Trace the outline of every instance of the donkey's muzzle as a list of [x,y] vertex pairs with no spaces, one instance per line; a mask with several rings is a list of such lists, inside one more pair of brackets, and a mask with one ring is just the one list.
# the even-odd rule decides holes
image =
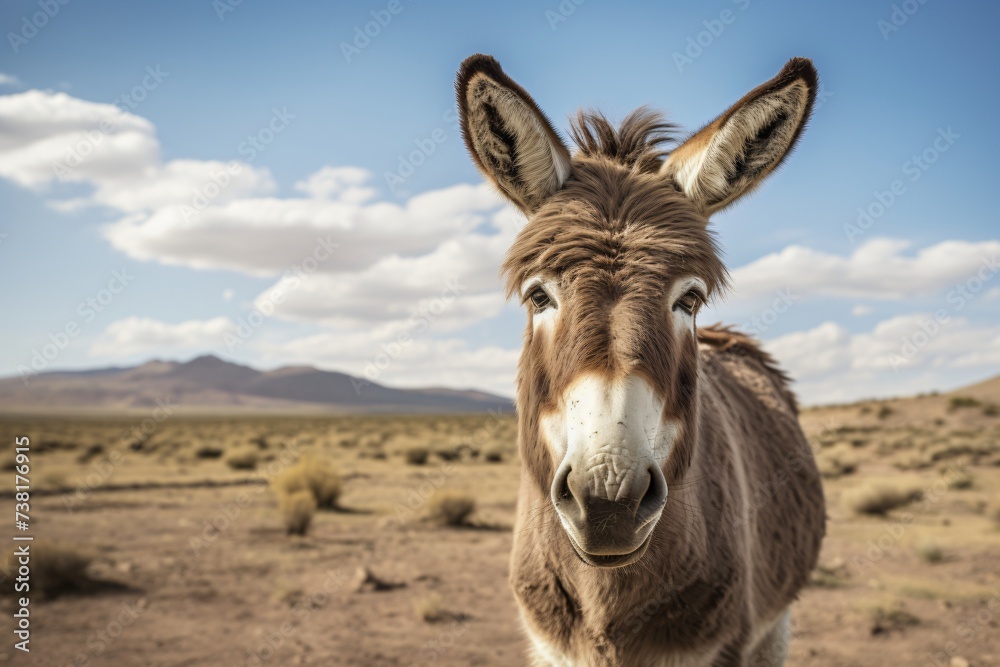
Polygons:
[[593,566],[616,567],[634,562],[644,554],[654,527],[666,503],[667,489],[662,471],[653,464],[643,471],[630,476],[626,483],[610,491],[598,478],[564,464],[557,473],[553,482],[551,497],[574,549],[583,561]]

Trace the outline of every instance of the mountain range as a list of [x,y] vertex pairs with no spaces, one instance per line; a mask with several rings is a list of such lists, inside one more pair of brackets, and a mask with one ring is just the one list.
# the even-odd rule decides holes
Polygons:
[[89,370],[44,372],[28,378],[27,383],[20,377],[0,378],[0,411],[85,410],[110,411],[147,408],[167,403],[189,410],[239,410],[282,411],[455,413],[459,412],[514,411],[511,399],[479,391],[438,388],[401,389],[389,387],[339,372],[326,371],[307,366],[288,366],[269,371],[262,371],[207,355],[185,362],[155,360],[133,367],[114,367]]

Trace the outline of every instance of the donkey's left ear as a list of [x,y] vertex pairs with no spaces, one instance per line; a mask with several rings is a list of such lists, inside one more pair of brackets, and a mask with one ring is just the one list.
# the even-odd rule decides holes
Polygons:
[[458,74],[456,88],[463,138],[478,168],[514,203],[528,216],[548,197],[561,187],[570,174],[570,153],[541,110],[527,92],[505,74],[496,60],[490,56],[478,54],[464,60]]
[[796,58],[789,61],[776,77],[753,90],[714,121],[705,127],[672,152],[661,168],[661,173],[673,179],[677,186],[709,214],[724,208],[755,187],[784,160],[797,141],[811,112],[818,85],[818,74],[809,59]]

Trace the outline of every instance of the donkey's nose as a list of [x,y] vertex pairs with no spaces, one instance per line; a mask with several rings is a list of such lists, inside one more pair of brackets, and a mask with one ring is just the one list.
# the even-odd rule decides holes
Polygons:
[[648,535],[651,525],[659,516],[666,502],[667,490],[663,474],[657,465],[650,465],[641,472],[637,470],[616,487],[607,485],[603,476],[576,469],[567,463],[558,470],[553,482],[551,495],[553,503],[563,520],[569,524],[571,535],[579,548],[592,555],[606,555],[628,553],[636,549]]

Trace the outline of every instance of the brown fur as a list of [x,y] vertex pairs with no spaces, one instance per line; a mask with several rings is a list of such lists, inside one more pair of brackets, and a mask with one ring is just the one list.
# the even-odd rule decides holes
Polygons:
[[[712,295],[725,287],[728,277],[701,207],[661,173],[669,128],[657,115],[639,109],[617,129],[599,114],[581,114],[572,132],[578,146],[568,178],[527,208],[532,217],[516,238],[502,267],[512,295],[528,277],[543,274],[559,281],[562,297],[557,328],[535,335],[529,316],[518,376],[519,446],[524,463],[510,579],[529,630],[557,655],[580,665],[747,665],[760,639],[794,599],[815,566],[825,522],[822,489],[811,450],[797,422],[795,401],[786,376],[753,340],[722,326],[699,330],[696,339],[686,331],[673,331],[666,295],[676,278],[689,274],[703,279]],[[540,417],[556,409],[566,387],[584,371],[615,378],[640,374],[664,401],[663,418],[681,423],[680,433],[663,470],[670,493],[645,555],[634,564],[615,569],[591,567],[576,557],[552,505],[549,493],[557,463],[539,431]],[[478,56],[465,63],[459,81],[459,101],[470,98],[462,83],[476,78]],[[477,157],[477,164],[506,192],[505,179],[519,180],[518,173],[498,173]],[[482,66],[495,76],[493,59]],[[528,107],[538,109],[519,87]],[[536,664],[550,664],[540,653]]]

